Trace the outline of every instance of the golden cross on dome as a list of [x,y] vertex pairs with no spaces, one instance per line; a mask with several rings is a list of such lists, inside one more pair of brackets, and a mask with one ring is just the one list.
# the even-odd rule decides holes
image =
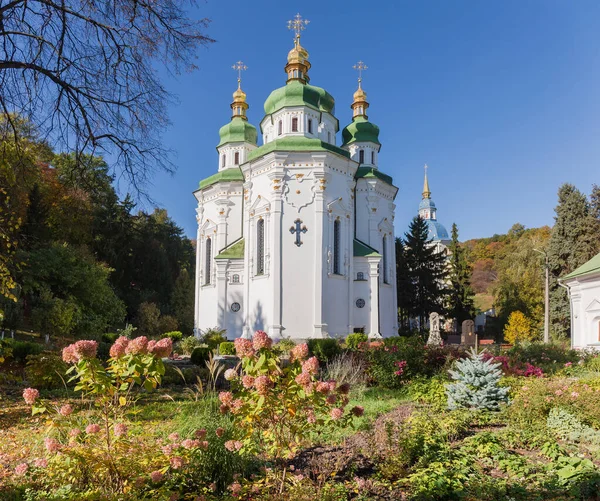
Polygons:
[[236,70],[238,73],[238,80],[237,78],[238,84],[238,88],[242,87],[241,86],[241,72],[246,70],[249,68],[241,61],[237,61],[232,67],[232,69]]
[[362,61],[358,61],[352,68],[358,71],[358,80],[359,88],[361,87],[362,77],[362,72],[368,69],[368,66]]
[[293,20],[288,20],[288,29],[295,31],[295,38],[296,44],[299,40],[302,31],[305,30],[310,21],[302,18],[298,12]]

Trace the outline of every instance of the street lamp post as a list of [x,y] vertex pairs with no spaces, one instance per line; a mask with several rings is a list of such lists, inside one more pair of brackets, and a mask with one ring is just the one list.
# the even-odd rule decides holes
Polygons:
[[549,343],[549,262],[547,253],[545,251],[541,251],[537,249],[533,249],[534,251],[539,253],[543,255],[545,259],[545,266],[544,264],[545,272],[545,299],[544,322],[544,343]]

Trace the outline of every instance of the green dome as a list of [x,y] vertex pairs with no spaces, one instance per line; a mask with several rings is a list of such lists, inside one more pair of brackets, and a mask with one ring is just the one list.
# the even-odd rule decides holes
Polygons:
[[219,147],[227,143],[236,142],[247,142],[256,145],[258,136],[256,128],[246,120],[239,117],[235,117],[227,124],[222,127],[219,131],[220,141],[217,147]]
[[359,116],[354,118],[352,123],[345,127],[342,132],[343,146],[357,142],[371,142],[380,145],[379,138],[379,127],[376,125],[370,122],[363,116]]
[[277,89],[272,92],[264,103],[265,114],[269,115],[285,107],[300,106],[309,106],[317,110],[333,114],[335,102],[333,97],[322,88],[302,83],[296,80],[293,80],[283,87]]

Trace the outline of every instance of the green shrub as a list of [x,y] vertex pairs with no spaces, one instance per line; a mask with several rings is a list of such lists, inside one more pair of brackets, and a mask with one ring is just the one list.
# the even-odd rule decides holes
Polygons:
[[202,343],[199,339],[192,335],[193,336],[188,336],[183,338],[178,344],[180,349],[183,354],[187,355],[191,355],[194,349],[202,344]]
[[106,343],[113,344],[120,335],[117,333],[103,333],[101,337],[101,341]]
[[288,338],[283,338],[272,347],[274,351],[281,355],[286,355],[296,346],[295,342]]
[[166,337],[172,340],[174,343],[178,341],[182,340],[183,335],[182,332],[178,331],[172,331],[170,332],[165,332],[162,337]]
[[326,362],[342,352],[338,339],[326,338],[324,339],[309,339],[308,344],[309,350],[311,354],[317,357],[320,362]]
[[360,344],[368,341],[368,337],[367,334],[361,333],[354,333],[348,335],[345,340],[348,349],[353,350],[357,350]]
[[563,409],[554,407],[550,410],[547,421],[547,427],[559,438],[570,441],[587,443],[596,445],[600,445],[600,433],[592,428],[582,423],[577,417]]
[[62,360],[62,357],[54,353],[46,353],[27,356],[27,362],[25,370],[25,375],[29,385],[36,388],[49,389],[61,388],[68,377],[63,378],[69,366]]
[[103,342],[99,342],[98,345],[97,354],[97,358],[103,361],[107,361],[110,357],[110,348],[112,344],[111,343]]
[[235,355],[235,346],[233,342],[226,341],[219,344],[219,353],[222,355]]
[[215,327],[207,330],[203,332],[202,339],[203,343],[207,345],[211,350],[217,349],[220,343],[227,341],[225,336],[226,330]]
[[12,350],[12,358],[16,361],[21,362],[25,362],[28,355],[38,355],[44,351],[44,347],[40,344],[32,342],[24,341],[20,341],[9,339],[9,346]]
[[540,342],[536,343],[525,343],[516,345],[507,351],[501,354],[509,357],[509,365],[516,365],[529,363],[542,369],[546,374],[555,372],[564,368],[566,363],[576,364],[580,358],[580,353],[562,345],[558,344],[546,344]]
[[212,350],[208,347],[203,346],[195,347],[190,356],[190,361],[194,364],[200,366],[205,366],[205,362],[209,360],[209,357],[212,352]]

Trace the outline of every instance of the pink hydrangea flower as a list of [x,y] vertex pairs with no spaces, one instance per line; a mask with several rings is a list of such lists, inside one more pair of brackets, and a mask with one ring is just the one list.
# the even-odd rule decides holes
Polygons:
[[337,389],[337,391],[341,394],[348,394],[350,390],[350,385],[347,383],[342,383]]
[[272,345],[272,340],[267,333],[261,330],[259,330],[254,333],[252,342],[254,350],[258,351],[263,348],[270,349]]
[[110,357],[116,359],[120,358],[125,355],[126,349],[129,343],[129,339],[123,336],[120,336],[111,347],[109,353]]
[[73,410],[72,406],[69,404],[64,404],[64,405],[60,407],[59,412],[62,416],[66,417],[72,414]]
[[232,402],[231,406],[231,410],[233,414],[235,414],[240,410],[244,403],[243,402],[241,399],[236,399]]
[[148,351],[153,354],[157,357],[161,358],[165,358],[170,356],[172,352],[173,346],[173,341],[169,338],[163,338],[151,346],[148,343]]
[[311,424],[317,423],[316,422],[316,417],[314,411],[315,410],[309,409],[307,412],[307,422]]
[[150,473],[150,477],[153,483],[157,483],[163,480],[164,476],[163,473],[157,470]]
[[81,434],[81,430],[79,428],[75,428],[69,431],[69,436],[74,438]]
[[196,438],[200,439],[204,439],[207,433],[206,429],[197,429],[194,434]]
[[35,402],[39,397],[39,392],[37,389],[31,388],[26,388],[23,392],[23,398],[28,405],[33,405]]
[[329,388],[330,392],[334,392],[336,389],[337,383],[335,380],[331,380],[326,382],[329,384]]
[[44,441],[45,446],[48,452],[53,453],[58,452],[60,449],[60,444],[56,439],[47,437]]
[[250,358],[254,356],[255,352],[253,346],[253,342],[250,340],[242,338],[238,338],[234,340],[234,343],[236,351],[236,355],[240,358]]
[[68,363],[75,363],[87,359],[92,359],[96,357],[98,345],[97,341],[87,340],[81,340],[68,346],[63,349],[63,360]]
[[27,463],[21,463],[15,467],[15,474],[19,476],[21,476],[25,474],[28,471],[29,467]]
[[254,377],[253,377],[249,375],[246,375],[242,377],[242,384],[244,388],[249,389],[253,387],[254,383]]
[[172,441],[172,442],[176,442],[180,440],[180,435],[176,432],[175,432],[168,435],[168,439]]
[[224,378],[229,381],[233,380],[237,378],[237,373],[235,369],[227,369],[224,374]]
[[316,385],[316,391],[325,395],[327,395],[330,391],[330,385],[326,382],[319,381]]
[[128,428],[126,424],[122,423],[116,423],[114,426],[114,435],[118,437],[127,435],[128,431]]
[[301,361],[307,358],[309,351],[307,343],[297,344],[292,350],[291,353],[290,358],[292,362],[297,361]]
[[225,431],[224,428],[220,427],[219,427],[215,430],[216,435],[220,438],[224,435]]
[[575,398],[579,397],[579,393],[575,391],[574,391],[572,392],[571,393],[571,397]]
[[172,453],[174,449],[174,445],[172,444],[168,444],[164,446],[161,449],[164,455],[168,456]]
[[144,336],[140,336],[131,340],[128,344],[125,350],[126,354],[148,354],[148,339]]
[[342,418],[343,414],[343,410],[339,408],[334,408],[330,411],[330,415],[333,420],[338,420]]
[[42,458],[39,458],[34,460],[34,466],[38,468],[46,468],[48,465],[48,463],[46,459]]
[[179,456],[175,456],[171,458],[170,459],[170,464],[173,469],[177,470],[182,468],[184,464],[184,459]]
[[271,387],[272,386],[272,382],[271,381],[268,377],[263,375],[256,378],[254,382],[254,385],[257,391],[260,395],[266,395]]
[[242,488],[240,483],[238,482],[234,482],[229,486],[229,490],[230,490],[233,496],[239,496],[241,493]]
[[351,412],[354,416],[359,417],[363,415],[364,413],[364,408],[361,406],[356,406],[351,409]]
[[235,447],[235,441],[231,440],[227,440],[224,445],[226,449],[230,451],[230,452],[234,452],[236,450]]
[[563,391],[559,389],[555,391],[555,394],[558,396],[562,395]]
[[198,448],[200,447],[201,441],[196,439],[184,439],[181,444],[185,449],[189,449]]
[[327,404],[331,405],[335,404],[337,400],[337,396],[335,394],[331,394],[327,396],[326,400]]
[[233,395],[232,393],[227,391],[228,392],[220,392],[218,397],[222,404],[229,406],[232,404],[233,400]]
[[94,434],[99,432],[100,430],[100,426],[97,424],[89,424],[86,428],[85,430],[87,434]]
[[296,383],[297,383],[302,386],[306,386],[310,384],[312,380],[311,375],[307,372],[304,371],[297,375],[295,379]]
[[302,363],[302,368],[303,372],[307,372],[312,375],[316,375],[318,371],[319,367],[319,363],[318,359],[314,356],[307,360]]

